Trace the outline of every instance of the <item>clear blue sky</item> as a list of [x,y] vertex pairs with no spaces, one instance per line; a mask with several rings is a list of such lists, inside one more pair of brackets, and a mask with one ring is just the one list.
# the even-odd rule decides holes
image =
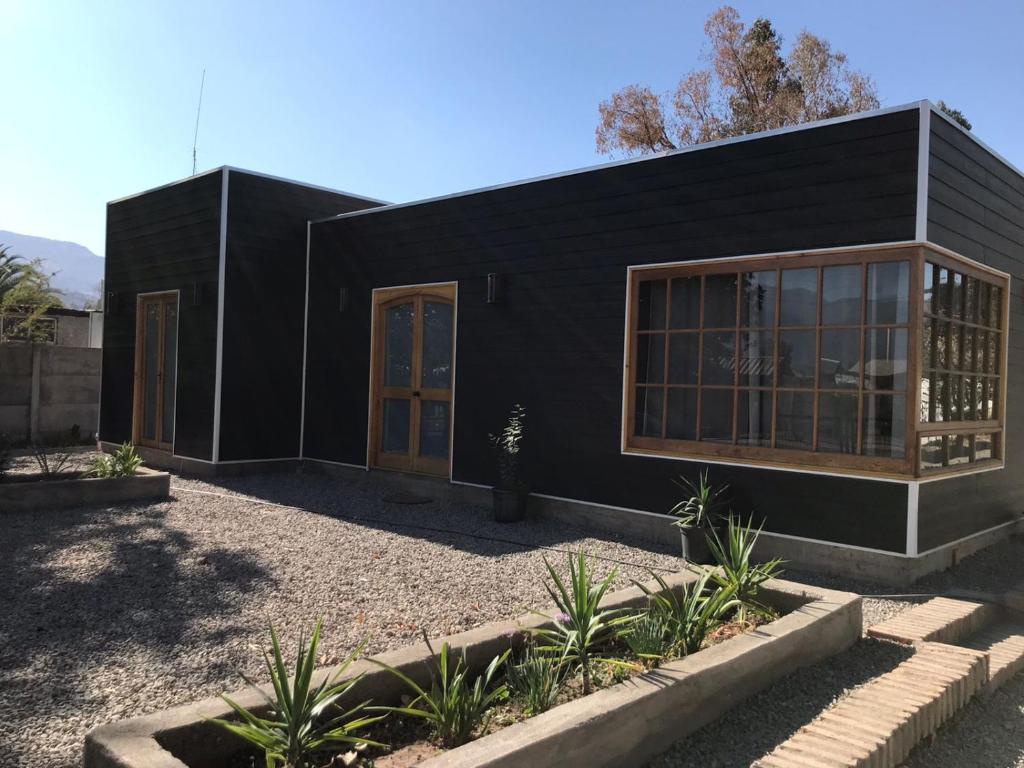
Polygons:
[[[721,3],[464,0],[388,2],[139,2],[0,0],[3,64],[0,73],[0,229],[80,242],[103,254],[105,201],[189,175],[196,103],[202,69],[207,76],[199,138],[199,169],[231,164],[397,202],[595,164],[603,159],[593,149],[597,104],[619,86],[639,81],[667,91],[685,71],[701,64],[704,18]],[[875,76],[884,106],[940,97],[962,109],[975,124],[975,133],[1019,166],[1024,166],[1024,109],[1020,38],[1024,25],[1024,2],[877,1],[734,2],[746,21],[768,14],[788,41],[805,26],[848,54],[853,65]]]

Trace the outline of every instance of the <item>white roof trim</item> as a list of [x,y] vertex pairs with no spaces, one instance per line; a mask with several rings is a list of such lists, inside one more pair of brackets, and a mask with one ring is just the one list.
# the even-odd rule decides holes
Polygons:
[[921,101],[793,125],[704,143],[661,152],[636,158],[628,158],[550,174],[401,203],[391,204],[376,208],[345,213],[313,220],[313,224],[418,205],[545,181],[619,166],[646,162],[666,157],[704,150],[837,124],[876,117],[892,113],[921,109]]
[[355,199],[382,205],[389,205],[388,201],[378,199],[352,193],[346,191],[272,175],[231,166],[224,165],[164,184],[122,197],[108,202],[108,206],[145,195],[215,173],[225,171],[240,173],[312,189],[343,195]]

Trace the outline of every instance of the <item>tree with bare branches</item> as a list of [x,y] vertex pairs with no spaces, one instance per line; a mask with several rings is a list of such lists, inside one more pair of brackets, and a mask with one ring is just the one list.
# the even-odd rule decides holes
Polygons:
[[783,40],[768,19],[758,18],[748,29],[735,9],[725,5],[709,17],[704,28],[709,44],[708,67],[685,74],[671,94],[659,95],[647,86],[636,84],[627,86],[599,105],[600,120],[596,130],[596,145],[599,153],[647,154],[714,140],[877,108],[879,104],[875,85],[871,78],[851,68],[844,53],[833,50],[829,42],[804,30],[797,37],[788,54],[783,55]]

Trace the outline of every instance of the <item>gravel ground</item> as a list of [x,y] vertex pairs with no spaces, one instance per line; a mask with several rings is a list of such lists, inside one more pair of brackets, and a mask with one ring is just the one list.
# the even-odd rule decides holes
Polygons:
[[[600,558],[595,569],[602,574],[618,565],[620,586],[648,577],[647,567],[678,569],[678,558],[593,538],[583,531],[543,524],[501,525],[490,522],[484,508],[433,502],[414,506],[383,502],[384,490],[368,483],[344,483],[318,476],[281,475],[234,481],[230,488],[174,477],[173,501],[105,509],[3,514],[0,560],[0,766],[80,766],[84,734],[94,725],[165,708],[240,687],[239,670],[263,680],[258,651],[273,620],[288,648],[320,616],[326,624],[321,663],[338,661],[366,637],[370,653],[417,641],[421,626],[433,635],[451,633],[549,603],[543,586],[543,554],[562,562],[561,549],[584,550]],[[300,502],[313,513],[210,494],[240,491],[288,504]],[[356,523],[341,516],[368,518]]]

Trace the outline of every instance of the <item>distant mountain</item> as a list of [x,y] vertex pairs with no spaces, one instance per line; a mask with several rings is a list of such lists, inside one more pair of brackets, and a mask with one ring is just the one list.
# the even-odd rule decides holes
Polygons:
[[104,274],[104,260],[84,246],[76,243],[26,235],[0,230],[0,245],[9,246],[11,252],[30,260],[37,258],[42,259],[44,268],[55,275],[50,283],[61,292],[65,303],[68,307],[81,308],[88,301],[96,301],[99,297],[99,284]]

